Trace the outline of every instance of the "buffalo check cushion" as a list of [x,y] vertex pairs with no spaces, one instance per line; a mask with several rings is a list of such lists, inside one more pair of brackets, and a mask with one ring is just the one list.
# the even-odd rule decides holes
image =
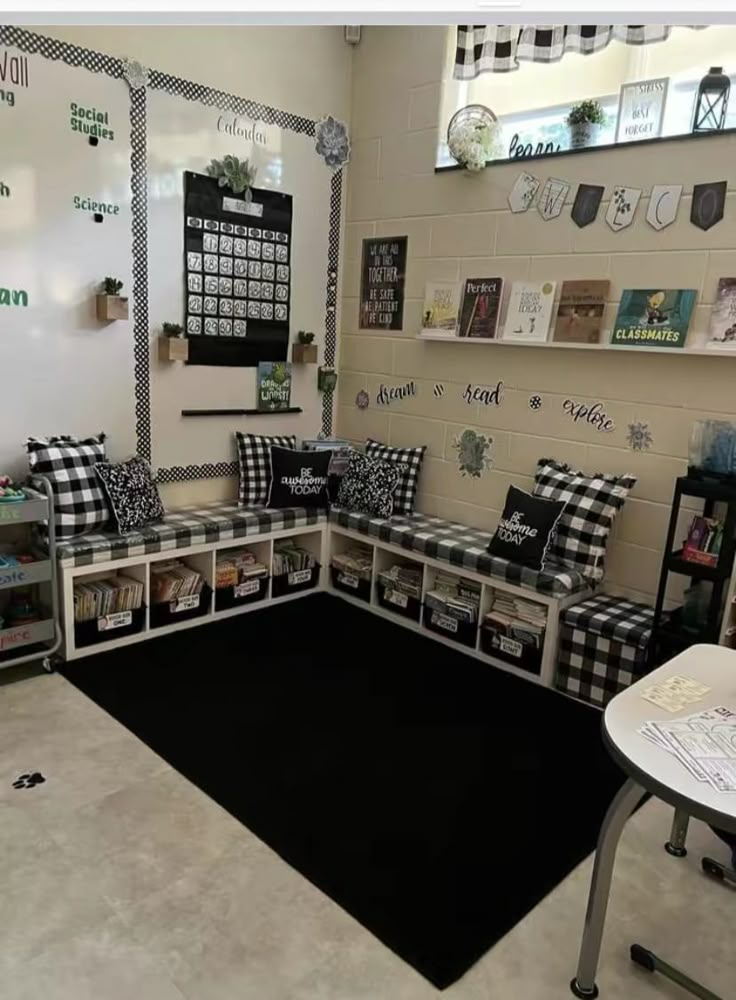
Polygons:
[[70,436],[62,436],[46,438],[28,438],[26,442],[31,478],[35,480],[42,477],[49,481],[54,499],[54,521],[58,540],[102,529],[110,519],[110,509],[104,489],[95,471],[95,464],[105,461],[104,433],[96,436],[81,440]]
[[547,562],[543,570],[535,570],[490,554],[487,550],[491,535],[464,525],[421,514],[395,516],[387,520],[333,506],[329,515],[330,522],[340,526],[463,569],[505,581],[532,590],[554,596],[566,596],[586,590],[589,585],[581,573]]
[[85,566],[153,553],[167,554],[193,546],[222,541],[246,539],[262,534],[323,523],[327,520],[324,510],[299,507],[279,509],[262,508],[247,510],[233,504],[213,503],[205,505],[180,508],[166,514],[161,522],[151,524],[122,535],[112,532],[97,532],[72,540],[63,541],[57,545],[57,558],[63,566]]
[[607,542],[615,517],[624,504],[629,492],[637,482],[636,477],[630,475],[586,474],[550,459],[540,459],[536,470],[534,494],[547,499],[565,501],[566,506],[557,524],[557,530],[549,552],[549,557],[563,566],[576,570],[589,579],[596,582],[603,579],[605,570],[604,562]]
[[400,468],[399,482],[394,493],[394,514],[412,514],[414,510],[417,489],[421,468],[426,446],[406,448],[391,447],[367,438],[365,452],[368,457],[394,463]]
[[651,607],[608,594],[599,594],[564,611],[560,619],[560,646],[555,684],[559,690],[601,707],[605,706],[612,697],[642,677],[647,671],[647,652],[655,612]]
[[239,485],[238,502],[241,507],[265,505],[268,499],[271,483],[271,446],[296,449],[296,436],[266,436],[239,432],[235,432],[237,445],[239,468]]

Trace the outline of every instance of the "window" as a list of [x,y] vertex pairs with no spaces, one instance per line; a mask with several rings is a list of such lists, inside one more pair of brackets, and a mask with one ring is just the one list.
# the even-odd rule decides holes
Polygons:
[[711,66],[722,66],[730,77],[734,94],[726,116],[726,128],[736,127],[736,71],[730,73],[736,50],[736,26],[716,25],[697,31],[677,26],[665,42],[633,47],[614,40],[601,52],[587,56],[569,52],[558,62],[549,64],[521,62],[518,70],[507,73],[485,73],[471,81],[456,81],[452,77],[456,40],[456,27],[448,28],[448,37],[437,167],[455,164],[447,149],[446,128],[454,112],[471,103],[484,104],[495,112],[502,126],[501,147],[507,157],[516,135],[516,143],[549,150],[569,149],[569,138],[564,119],[573,104],[591,98],[599,101],[608,116],[596,145],[614,144],[620,87],[624,83],[659,77],[669,77],[669,84],[661,135],[670,136],[690,133],[698,84]]

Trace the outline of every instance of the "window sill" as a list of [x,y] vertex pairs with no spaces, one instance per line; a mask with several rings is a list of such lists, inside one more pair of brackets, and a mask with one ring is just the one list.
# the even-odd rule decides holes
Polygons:
[[[527,164],[549,159],[562,158],[584,154],[622,149],[629,149],[633,147],[643,147],[655,144],[668,143],[691,140],[696,141],[702,141],[710,138],[736,134],[736,128],[728,128],[717,131],[704,133],[689,133],[638,140],[606,144],[575,149],[568,149],[528,156],[507,158],[491,160],[486,163],[486,168],[491,167],[512,164]],[[455,164],[435,166],[434,172],[439,173],[466,170],[462,165]]]

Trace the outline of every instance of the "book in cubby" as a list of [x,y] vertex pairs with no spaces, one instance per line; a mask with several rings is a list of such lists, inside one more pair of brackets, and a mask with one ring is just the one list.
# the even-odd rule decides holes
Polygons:
[[332,555],[331,566],[332,583],[336,588],[355,595],[365,600],[370,600],[370,593],[373,563],[373,553],[370,548],[359,545],[355,545],[345,551]]
[[472,580],[439,571],[435,577],[433,587],[425,594],[424,605],[424,624],[428,629],[448,636],[468,646],[474,646],[481,599],[481,585]]
[[221,610],[262,599],[266,596],[266,591],[269,573],[267,565],[259,561],[255,552],[247,548],[222,550],[216,554],[215,588],[216,592],[216,610]]
[[94,620],[114,614],[140,609],[143,602],[144,587],[142,582],[123,574],[85,582],[81,580],[75,583],[73,588],[74,620],[79,623]]
[[201,594],[205,582],[203,577],[196,569],[179,559],[171,559],[151,564],[151,604],[157,604],[175,601],[185,597],[190,597]]
[[319,571],[319,561],[312,551],[300,544],[292,538],[278,540],[274,542],[272,573],[272,596],[276,597],[310,588],[316,585]]
[[545,606],[505,591],[496,589],[492,591],[490,607],[483,619],[481,627],[481,647],[483,651],[530,672],[540,673],[547,619],[547,614]]
[[417,564],[395,563],[378,573],[377,581],[377,595],[379,604],[391,611],[417,621],[420,615],[423,572],[423,568]]
[[715,568],[718,562],[723,538],[724,525],[722,521],[717,518],[695,515],[691,522],[681,555],[683,560]]

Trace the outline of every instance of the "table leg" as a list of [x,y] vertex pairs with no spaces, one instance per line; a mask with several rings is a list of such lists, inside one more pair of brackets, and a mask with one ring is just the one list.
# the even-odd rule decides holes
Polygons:
[[689,814],[680,808],[676,808],[675,810],[671,832],[669,841],[665,843],[665,850],[673,856],[682,858],[688,854],[685,846],[689,822]]
[[599,995],[595,981],[617,846],[626,822],[645,793],[634,781],[628,779],[619,791],[608,809],[599,834],[576,976],[570,984],[573,994],[580,998],[594,998]]

